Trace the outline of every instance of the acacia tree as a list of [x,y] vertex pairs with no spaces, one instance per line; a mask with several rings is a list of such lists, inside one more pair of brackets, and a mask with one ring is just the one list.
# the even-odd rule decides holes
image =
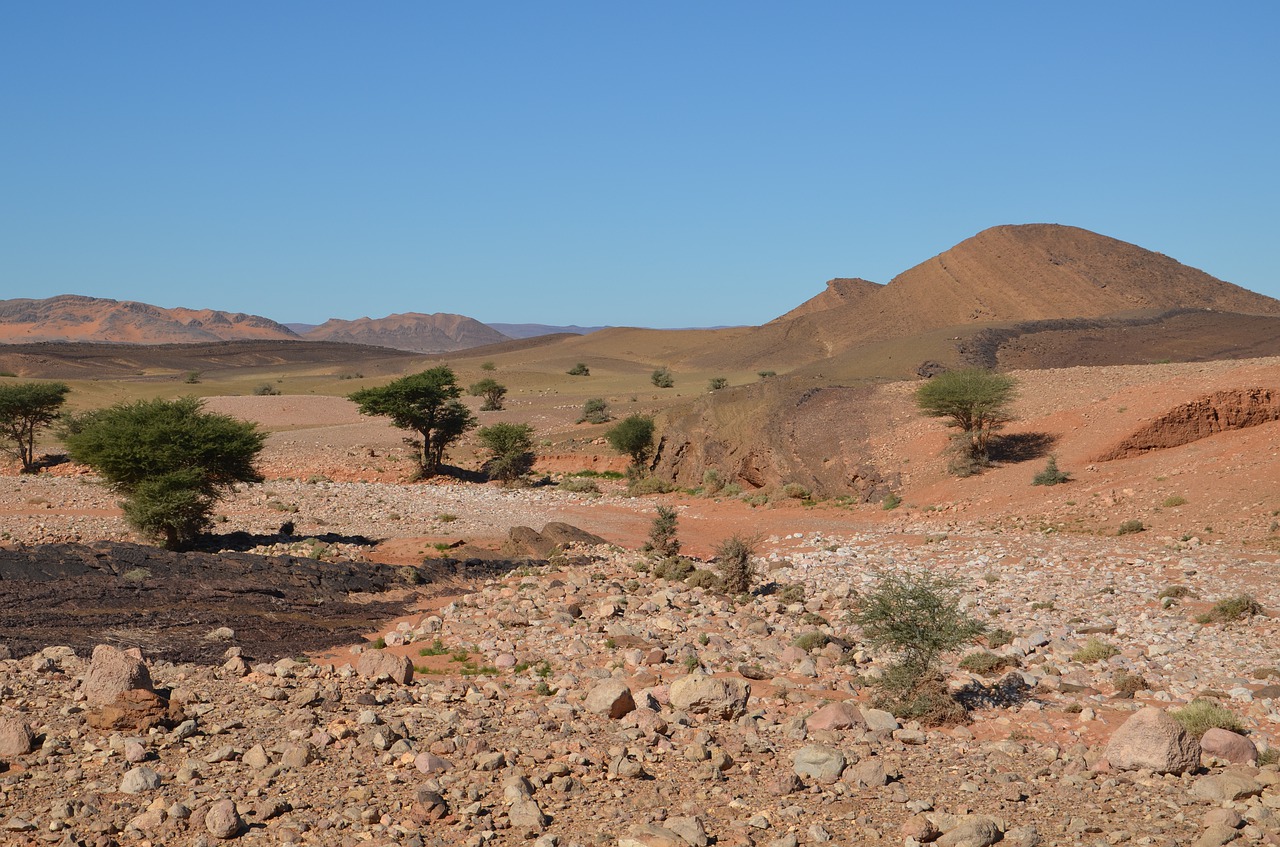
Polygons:
[[126,497],[122,504],[126,520],[146,536],[160,538],[166,549],[183,549],[207,528],[214,503],[236,483],[262,481],[254,463],[266,440],[255,424],[202,410],[201,401],[189,396],[175,400],[159,399],[118,404],[78,416],[69,423],[63,438],[72,460],[93,467],[110,489]]
[[655,426],[653,418],[638,414],[634,414],[624,419],[604,433],[605,437],[613,449],[630,456],[632,471],[642,474],[653,449],[653,438]]
[[1009,407],[1016,394],[1016,381],[1010,376],[976,368],[942,372],[926,382],[916,390],[917,406],[925,416],[944,418],[948,426],[961,430],[955,437],[958,452],[969,468],[988,464],[990,441],[994,433],[1011,419]]
[[458,399],[461,393],[452,370],[445,365],[401,378],[384,386],[363,389],[349,395],[349,399],[358,404],[360,414],[389,417],[394,426],[417,433],[422,440],[408,439],[418,450],[418,461],[422,475],[428,477],[439,474],[446,448],[475,426],[475,417]]
[[484,397],[484,402],[479,410],[483,411],[500,411],[503,407],[503,399],[507,392],[507,387],[490,378],[485,378],[471,385],[468,390],[470,395]]
[[0,440],[13,442],[6,450],[21,461],[22,473],[34,473],[37,469],[35,458],[35,441],[38,433],[49,426],[59,418],[69,387],[62,382],[27,382],[10,385],[0,385]]

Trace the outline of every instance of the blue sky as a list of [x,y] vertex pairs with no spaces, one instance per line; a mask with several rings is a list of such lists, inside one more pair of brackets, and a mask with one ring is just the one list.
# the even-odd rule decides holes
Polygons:
[[1280,297],[1275,255],[1280,219],[1280,3],[1020,2],[739,2],[9,3],[0,14],[0,298],[78,294],[250,312],[292,322],[445,310],[491,321],[668,326],[762,323],[816,294],[831,276],[861,276],[881,282],[991,225],[1032,222],[1072,224],[1136,243],[1256,291]]

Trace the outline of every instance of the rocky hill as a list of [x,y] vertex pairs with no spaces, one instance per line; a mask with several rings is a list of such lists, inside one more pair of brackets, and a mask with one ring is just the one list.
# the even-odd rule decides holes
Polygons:
[[427,314],[410,312],[374,319],[365,317],[355,320],[332,319],[304,334],[305,340],[321,340],[372,345],[423,353],[442,353],[508,341],[509,337],[469,317],[446,313]]
[[58,341],[89,341],[123,343],[196,343],[238,340],[297,340],[298,336],[282,324],[260,316],[207,309],[165,308],[139,302],[71,295],[62,295],[44,299],[15,299],[0,301],[0,343],[28,343]]

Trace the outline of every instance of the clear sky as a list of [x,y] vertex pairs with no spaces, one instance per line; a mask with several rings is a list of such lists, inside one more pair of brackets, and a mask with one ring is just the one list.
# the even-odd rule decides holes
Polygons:
[[816,294],[831,276],[860,276],[882,282],[989,226],[1046,221],[1080,226],[1153,249],[1252,290],[1280,297],[1280,48],[1280,2],[1224,2],[747,2],[133,2],[10,2],[0,15],[0,299],[69,293],[248,312],[304,323],[412,311],[461,313],[487,321],[674,326],[762,323]]

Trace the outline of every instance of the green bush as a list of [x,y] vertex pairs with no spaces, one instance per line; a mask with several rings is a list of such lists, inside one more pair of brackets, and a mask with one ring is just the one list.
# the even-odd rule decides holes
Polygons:
[[1242,594],[1219,601],[1208,612],[1196,617],[1196,622],[1203,624],[1226,623],[1257,615],[1264,615],[1265,611],[1251,594]]
[[626,495],[630,497],[637,497],[669,493],[675,489],[674,485],[667,480],[654,476],[648,477],[634,477],[628,483]]
[[806,487],[798,483],[787,483],[782,487],[782,492],[785,497],[792,499],[808,499],[810,496],[810,490]]
[[718,471],[713,468],[705,469],[702,479],[702,493],[706,496],[713,496],[721,491],[724,487],[724,483]]
[[695,569],[684,580],[687,585],[697,588],[702,588],[706,590],[722,590],[722,581],[716,574],[709,570],[703,569]]
[[901,498],[895,493],[891,492],[882,499],[882,510],[893,510],[900,506],[902,502]]
[[1133,519],[1129,519],[1121,523],[1117,529],[1116,534],[1119,536],[1138,533],[1145,531],[1146,527],[1141,520]]
[[582,376],[590,376],[590,371],[588,367],[585,363],[580,362],[575,364],[572,368],[567,371],[567,375]]
[[1168,711],[1170,716],[1184,727],[1187,733],[1198,739],[1210,728],[1218,728],[1238,733],[1243,732],[1243,727],[1235,714],[1210,700],[1204,699],[1196,699],[1183,708]]
[[590,479],[578,477],[568,477],[558,482],[558,487],[563,490],[574,493],[584,493],[599,494],[601,491],[597,483]]
[[652,567],[652,575],[657,578],[666,579],[674,581],[684,581],[696,568],[690,560],[678,556],[661,560]]
[[986,651],[978,651],[964,656],[957,665],[960,669],[983,675],[989,675],[1010,667],[1017,667],[1017,660],[1008,656],[1002,656]]
[[758,372],[758,377],[762,380],[772,378],[777,376],[777,372],[773,370],[762,370]]
[[613,449],[630,457],[633,468],[639,472],[643,472],[652,452],[655,426],[653,418],[644,415],[634,414],[624,419],[604,433],[605,438]]
[[584,404],[582,412],[577,422],[582,423],[601,424],[611,420],[609,405],[603,398],[589,398]]
[[1173,508],[1184,505],[1188,502],[1185,497],[1176,495],[1165,498],[1161,505],[1165,508]]
[[669,369],[664,366],[653,371],[651,375],[651,382],[655,387],[664,388],[672,388],[675,384],[673,375]]
[[505,386],[490,378],[485,378],[471,385],[468,390],[470,395],[484,398],[480,411],[498,411],[503,409],[503,400],[508,390]]
[[751,561],[757,542],[755,538],[748,538],[735,534],[719,543],[716,548],[716,555],[719,562],[719,570],[723,588],[726,593],[738,595],[750,593],[753,585],[755,574]]
[[274,386],[268,383],[264,383],[255,387],[252,391],[253,396],[273,396],[280,395],[281,391]]
[[792,645],[809,653],[824,647],[829,643],[830,639],[828,635],[820,631],[809,631],[798,636],[792,641]]
[[528,424],[503,423],[480,428],[477,435],[482,447],[491,454],[484,466],[485,470],[491,477],[508,484],[517,480],[532,470],[536,458],[533,449],[533,427]]
[[237,483],[262,481],[253,463],[264,446],[265,436],[255,425],[226,416],[204,412],[198,399],[188,397],[170,401],[161,399],[119,404],[82,415],[69,421],[64,440],[72,460],[93,467],[110,489],[124,496],[125,520],[145,535],[161,539],[167,549],[187,547],[209,524],[214,503]]
[[495,362],[491,361],[485,361],[479,366],[482,370],[487,372],[491,372],[496,370],[496,366]]
[[665,558],[679,556],[681,545],[677,534],[678,514],[674,508],[659,505],[656,509],[657,513],[652,522],[648,539],[643,549],[647,552],[654,552]]
[[1071,656],[1071,661],[1087,664],[1091,664],[1108,659],[1119,654],[1119,650],[1113,645],[1095,637],[1090,637],[1083,646],[1076,650]]
[[1070,475],[1059,470],[1055,457],[1051,456],[1048,460],[1044,469],[1034,476],[1032,484],[1036,486],[1052,486],[1064,483],[1070,481]]
[[728,379],[724,377],[714,377],[709,380],[708,387],[710,391],[716,391],[724,389],[728,386]]
[[891,651],[896,657],[883,676],[874,683],[878,689],[877,703],[896,714],[932,722],[947,722],[964,714],[964,707],[950,696],[939,670],[941,653],[954,650],[983,634],[985,626],[961,612],[958,581],[928,572],[892,572],[881,575],[874,590],[859,598],[859,607],[853,617],[871,648]]

